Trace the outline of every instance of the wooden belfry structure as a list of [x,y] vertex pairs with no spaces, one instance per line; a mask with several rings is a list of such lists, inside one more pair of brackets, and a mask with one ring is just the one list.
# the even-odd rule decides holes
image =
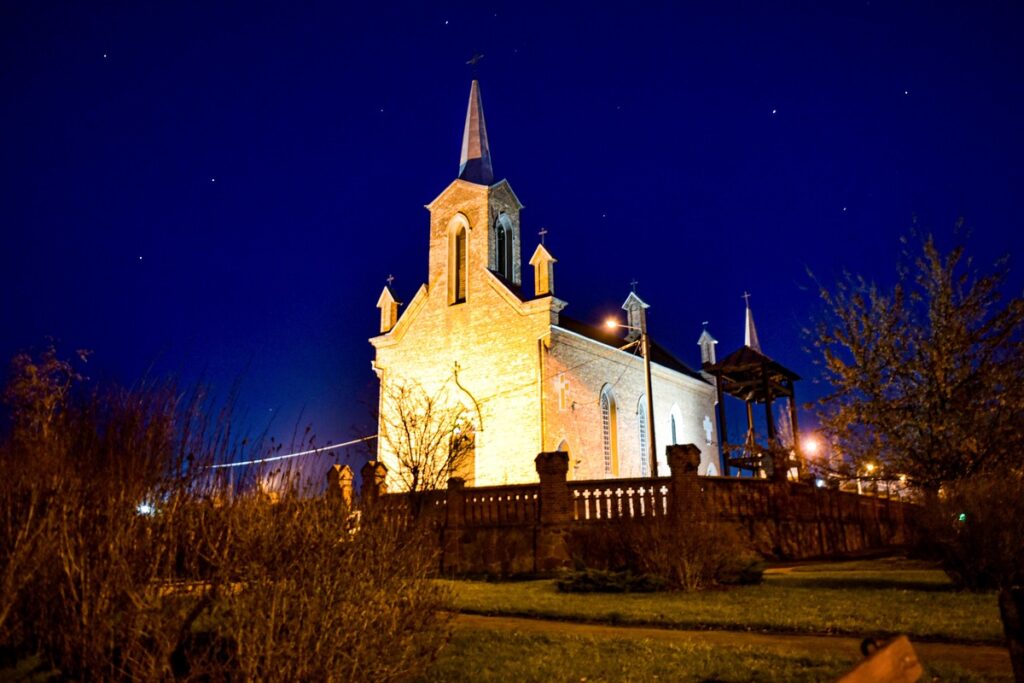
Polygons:
[[[799,454],[799,435],[794,387],[794,382],[800,379],[798,375],[762,353],[749,304],[749,293],[743,295],[747,301],[745,339],[745,345],[716,364],[712,344],[716,342],[705,332],[701,338],[703,370],[716,378],[718,421],[721,433],[723,475],[727,476],[732,469],[751,472],[770,471],[772,479],[785,481],[790,470],[795,467],[801,475],[803,468]],[[742,444],[729,443],[724,396],[737,398],[746,404],[747,431]],[[779,444],[772,406],[778,399],[788,399],[793,441],[792,450],[785,449]],[[755,404],[764,404],[767,443],[762,445],[758,441],[754,423]]]

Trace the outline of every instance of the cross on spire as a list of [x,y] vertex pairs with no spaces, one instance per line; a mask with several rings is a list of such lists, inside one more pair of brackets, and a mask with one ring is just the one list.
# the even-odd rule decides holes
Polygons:
[[636,293],[638,282],[635,278],[631,281],[630,285],[631,285],[632,292]]
[[392,286],[391,285],[395,278],[392,274],[389,274],[387,278],[386,279],[388,286]]
[[538,233],[540,237],[542,245],[545,243],[545,237],[547,233],[548,235],[548,231],[547,229],[542,227]]
[[751,295],[747,292],[745,290],[741,298],[745,300],[746,305],[749,309],[749,300]]

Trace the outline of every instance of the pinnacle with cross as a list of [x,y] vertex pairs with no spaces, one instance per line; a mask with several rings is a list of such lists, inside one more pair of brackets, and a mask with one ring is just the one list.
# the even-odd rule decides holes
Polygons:
[[389,275],[386,279],[388,286],[392,286],[391,285],[395,278],[393,275],[389,274]]
[[548,235],[548,231],[547,229],[542,227],[538,234],[540,237],[542,245],[545,244],[545,237],[547,233]]
[[633,279],[630,284],[631,284],[632,292],[636,294],[638,282],[636,279]]
[[746,305],[749,309],[749,299],[751,295],[747,292],[745,290],[741,298],[745,300]]

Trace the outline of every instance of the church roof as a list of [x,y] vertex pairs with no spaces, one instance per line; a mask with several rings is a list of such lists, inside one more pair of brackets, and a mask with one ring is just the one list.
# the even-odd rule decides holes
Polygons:
[[747,401],[761,402],[792,395],[787,383],[801,379],[799,375],[755,349],[745,345],[713,365],[705,368],[708,373],[719,379],[723,392]]
[[494,181],[494,176],[484,116],[480,94],[479,82],[475,78],[472,82],[463,138],[458,178],[464,180],[478,184],[491,185]]
[[[625,341],[619,331],[591,325],[564,315],[560,314],[557,326],[611,347],[618,349]],[[656,342],[651,338],[651,361],[655,364],[676,371],[704,382],[708,382],[700,373],[691,368],[664,347]]]

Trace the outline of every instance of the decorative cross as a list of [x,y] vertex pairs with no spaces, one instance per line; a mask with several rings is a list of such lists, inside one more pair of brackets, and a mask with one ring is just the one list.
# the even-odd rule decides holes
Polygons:
[[540,236],[542,245],[545,243],[545,237],[547,233],[548,235],[548,231],[547,229],[542,227],[538,234]]
[[702,325],[705,329],[709,323],[709,321],[702,321]]
[[478,75],[478,63],[483,59],[484,55],[480,53],[474,53],[474,55],[465,63],[471,66],[472,72],[474,79],[476,79]]
[[630,282],[633,294],[634,293],[636,293],[638,282],[635,278]]
[[744,293],[741,298],[745,299],[746,305],[749,309],[749,299],[751,295],[748,292],[744,291]]
[[391,285],[395,278],[393,275],[389,274],[389,275],[386,279],[388,286],[392,286]]

